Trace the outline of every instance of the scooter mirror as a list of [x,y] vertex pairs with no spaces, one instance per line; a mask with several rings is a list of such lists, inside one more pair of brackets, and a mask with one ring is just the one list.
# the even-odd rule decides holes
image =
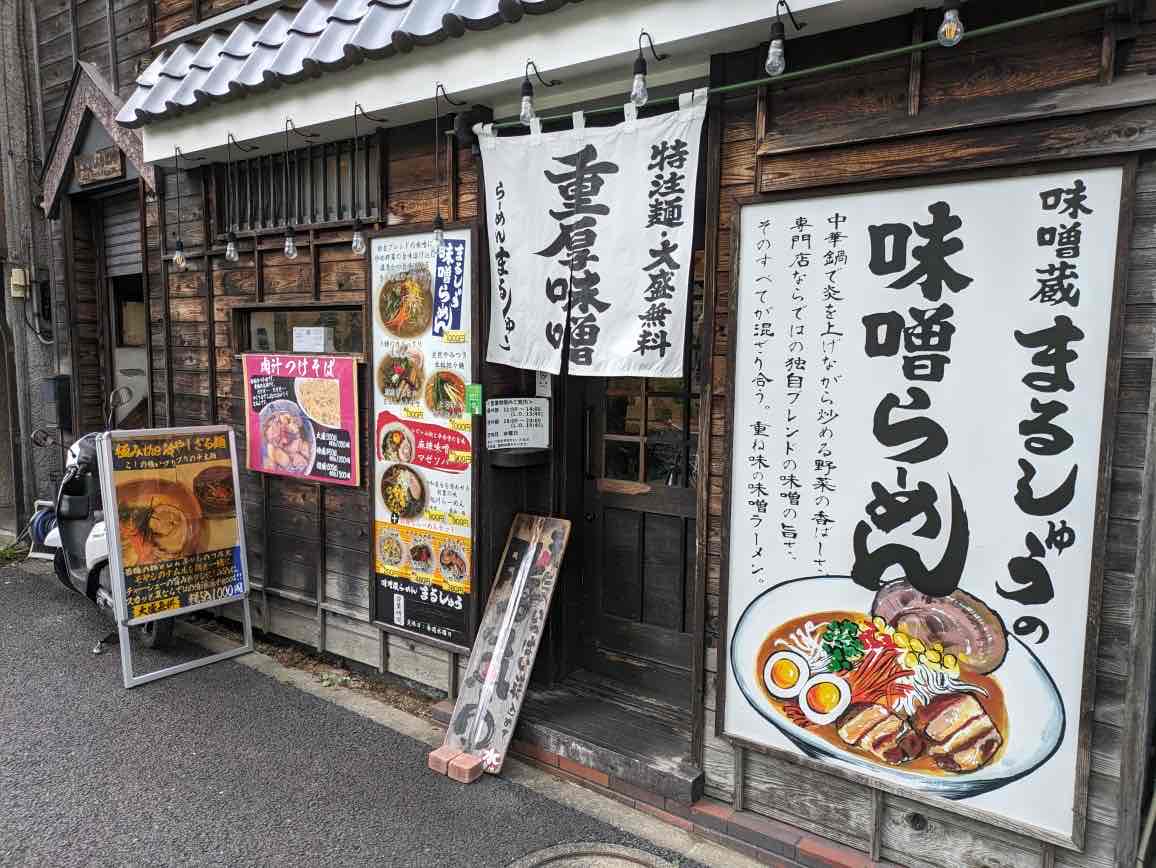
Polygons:
[[109,404],[110,408],[115,409],[125,405],[132,399],[133,391],[130,386],[122,386],[114,390],[109,397]]
[[58,444],[59,442],[47,428],[36,428],[30,436],[31,442],[37,447],[42,448]]
[[106,428],[113,428],[114,416],[115,412],[119,407],[127,405],[131,400],[134,393],[130,386],[121,386],[116,389],[109,395],[107,403],[108,409],[107,415]]

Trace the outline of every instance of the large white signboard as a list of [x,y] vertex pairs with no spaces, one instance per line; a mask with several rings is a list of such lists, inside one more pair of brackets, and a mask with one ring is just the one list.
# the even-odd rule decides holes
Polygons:
[[797,753],[926,797],[961,801],[997,822],[1071,842],[1084,788],[1077,764],[1105,386],[1122,181],[1120,168],[1097,168],[747,205],[740,213],[729,522],[725,732],[750,742]]
[[679,110],[639,121],[633,105],[625,105],[627,120],[611,128],[585,128],[582,112],[575,113],[573,130],[543,134],[536,118],[529,135],[498,138],[490,127],[477,126],[484,168],[491,265],[491,320],[487,361],[559,374],[564,350],[572,375],[681,377],[688,290],[691,277],[695,191],[706,90],[681,96]]

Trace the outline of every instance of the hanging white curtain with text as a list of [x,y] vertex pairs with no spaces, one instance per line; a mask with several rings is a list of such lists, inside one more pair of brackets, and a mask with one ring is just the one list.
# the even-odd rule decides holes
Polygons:
[[559,374],[564,352],[570,373],[587,376],[682,377],[689,286],[692,275],[693,221],[700,138],[706,107],[706,89],[679,96],[679,110],[639,121],[633,105],[625,105],[626,121],[613,127],[586,129],[582,112],[575,113],[573,129],[544,135],[536,118],[528,135],[498,139],[490,125],[477,127],[484,167],[491,265],[491,312],[487,361]]

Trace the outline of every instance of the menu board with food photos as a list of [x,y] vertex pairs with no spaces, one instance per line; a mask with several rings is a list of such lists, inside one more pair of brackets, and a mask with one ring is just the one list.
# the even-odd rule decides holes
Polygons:
[[140,619],[239,598],[247,591],[242,527],[237,518],[232,432],[223,426],[209,428],[109,433],[105,463],[108,479],[104,502],[114,506],[106,511],[114,573],[119,576],[117,602],[120,619]]
[[245,354],[243,360],[246,406],[247,465],[250,470],[338,485],[356,486],[360,485],[357,424],[358,410],[355,360],[351,357],[303,355]]
[[388,235],[372,239],[370,260],[373,316],[373,425],[375,522],[373,540],[375,620],[385,628],[416,634],[460,649],[470,645],[471,594],[473,587],[473,420],[465,400],[473,373],[472,302],[470,228],[446,230],[443,242],[437,246],[432,232]]

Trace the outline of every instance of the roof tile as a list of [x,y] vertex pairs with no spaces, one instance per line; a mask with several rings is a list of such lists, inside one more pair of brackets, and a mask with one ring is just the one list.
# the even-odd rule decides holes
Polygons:
[[207,103],[275,87],[370,59],[379,59],[465,35],[468,30],[483,30],[520,20],[524,14],[544,14],[580,0],[306,0],[298,10],[277,9],[263,24],[250,19],[239,20],[230,33],[212,33],[201,42],[185,43],[161,54],[137,80],[137,86],[116,119],[126,127],[138,127],[166,116],[195,109]]

